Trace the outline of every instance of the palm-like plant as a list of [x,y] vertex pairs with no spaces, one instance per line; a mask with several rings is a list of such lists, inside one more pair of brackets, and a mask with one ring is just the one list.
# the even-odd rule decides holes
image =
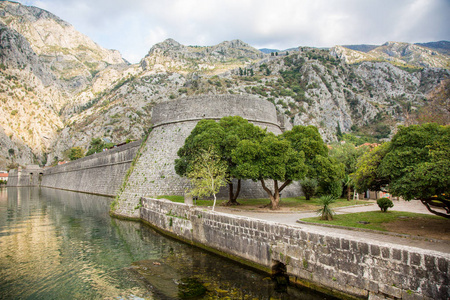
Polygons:
[[353,177],[348,174],[345,174],[343,180],[342,178],[342,183],[346,186],[347,190],[347,201],[350,201],[351,199],[351,190],[354,184],[353,179]]
[[325,195],[320,198],[320,203],[322,206],[317,212],[321,217],[322,220],[332,220],[335,214],[334,210],[329,206],[336,201],[336,198],[332,195]]

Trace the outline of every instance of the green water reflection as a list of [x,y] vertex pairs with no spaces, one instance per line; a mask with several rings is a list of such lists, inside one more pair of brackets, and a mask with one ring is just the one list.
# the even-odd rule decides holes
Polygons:
[[129,222],[110,218],[109,211],[110,198],[43,188],[9,188],[0,189],[0,299],[180,299],[183,293],[179,292],[187,286],[184,282],[198,282],[205,288],[204,293],[193,299],[326,299],[323,295],[315,294],[310,291],[289,287],[287,292],[280,293],[275,290],[273,281],[264,274],[256,272],[226,259],[221,258],[199,249],[162,236],[147,226],[137,222]]

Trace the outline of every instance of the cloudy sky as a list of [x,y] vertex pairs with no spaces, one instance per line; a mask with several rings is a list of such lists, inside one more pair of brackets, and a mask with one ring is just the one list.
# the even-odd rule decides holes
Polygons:
[[120,51],[124,58],[134,63],[144,57],[153,45],[168,38],[172,38],[185,45],[211,46],[227,40],[240,39],[257,48],[267,48],[284,49],[301,46],[328,47],[336,45],[355,44],[382,44],[387,41],[422,42],[450,40],[450,0],[252,0],[15,0],[23,4],[36,6],[49,11],[75,26],[77,30],[88,36],[103,47]]

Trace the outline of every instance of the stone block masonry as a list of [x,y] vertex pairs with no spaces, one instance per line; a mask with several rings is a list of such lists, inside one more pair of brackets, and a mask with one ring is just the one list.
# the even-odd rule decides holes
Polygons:
[[41,186],[46,187],[103,195],[112,197],[116,195],[134,158],[137,153],[142,141],[138,141],[107,150],[103,152],[91,155],[63,165],[53,167],[44,170]]
[[142,220],[157,229],[171,236],[269,272],[272,267],[280,263],[284,264],[292,281],[344,298],[379,299],[450,299],[449,277],[450,265],[450,254],[387,243],[378,244],[367,239],[357,238],[347,235],[331,235],[322,230],[304,230],[299,226],[289,226],[282,224],[221,213],[181,203],[176,203],[161,199],[142,198],[140,212]]
[[[198,122],[203,119],[219,120],[223,117],[230,116],[241,116],[250,122],[276,134],[281,134],[282,128],[275,107],[272,103],[251,95],[210,95],[181,98],[177,100],[160,103],[153,108],[152,117],[153,129],[130,174],[116,198],[116,204],[112,212],[114,215],[139,219],[139,201],[142,196],[177,195],[184,195],[189,185],[188,181],[175,173],[174,162],[177,157],[177,152]],[[260,183],[255,183],[249,180],[242,183],[240,198],[258,198],[267,196]],[[283,196],[298,196],[301,192],[300,185],[293,184],[283,191]],[[227,186],[219,192],[219,198],[224,199],[228,196]]]
[[43,176],[43,169],[36,165],[28,165],[27,167],[11,170],[10,170],[8,179],[7,186],[12,187],[38,186],[39,186]]

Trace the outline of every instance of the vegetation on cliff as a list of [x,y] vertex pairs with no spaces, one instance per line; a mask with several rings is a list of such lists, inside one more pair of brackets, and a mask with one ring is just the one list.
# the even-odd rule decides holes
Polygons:
[[355,138],[388,140],[396,133],[398,124],[408,125],[416,122],[416,114],[431,115],[436,112],[432,98],[450,77],[448,52],[431,49],[432,45],[417,45],[389,42],[366,53],[341,47],[318,49],[307,47],[278,52],[274,55],[266,54],[239,40],[228,41],[209,47],[186,46],[170,39],[154,46],[139,64],[130,65],[115,51],[103,49],[62,20],[48,12],[3,0],[0,5],[5,13],[0,18],[0,140],[5,147],[0,148],[0,166],[4,167],[13,161],[7,150],[13,149],[15,153],[14,162],[23,165],[31,163],[49,164],[57,160],[67,159],[67,150],[73,147],[88,149],[90,141],[95,138],[106,138],[113,143],[142,138],[151,126],[152,107],[156,103],[190,95],[213,94],[254,94],[273,103],[284,117],[287,130],[294,125],[315,125],[326,142],[347,138]]

